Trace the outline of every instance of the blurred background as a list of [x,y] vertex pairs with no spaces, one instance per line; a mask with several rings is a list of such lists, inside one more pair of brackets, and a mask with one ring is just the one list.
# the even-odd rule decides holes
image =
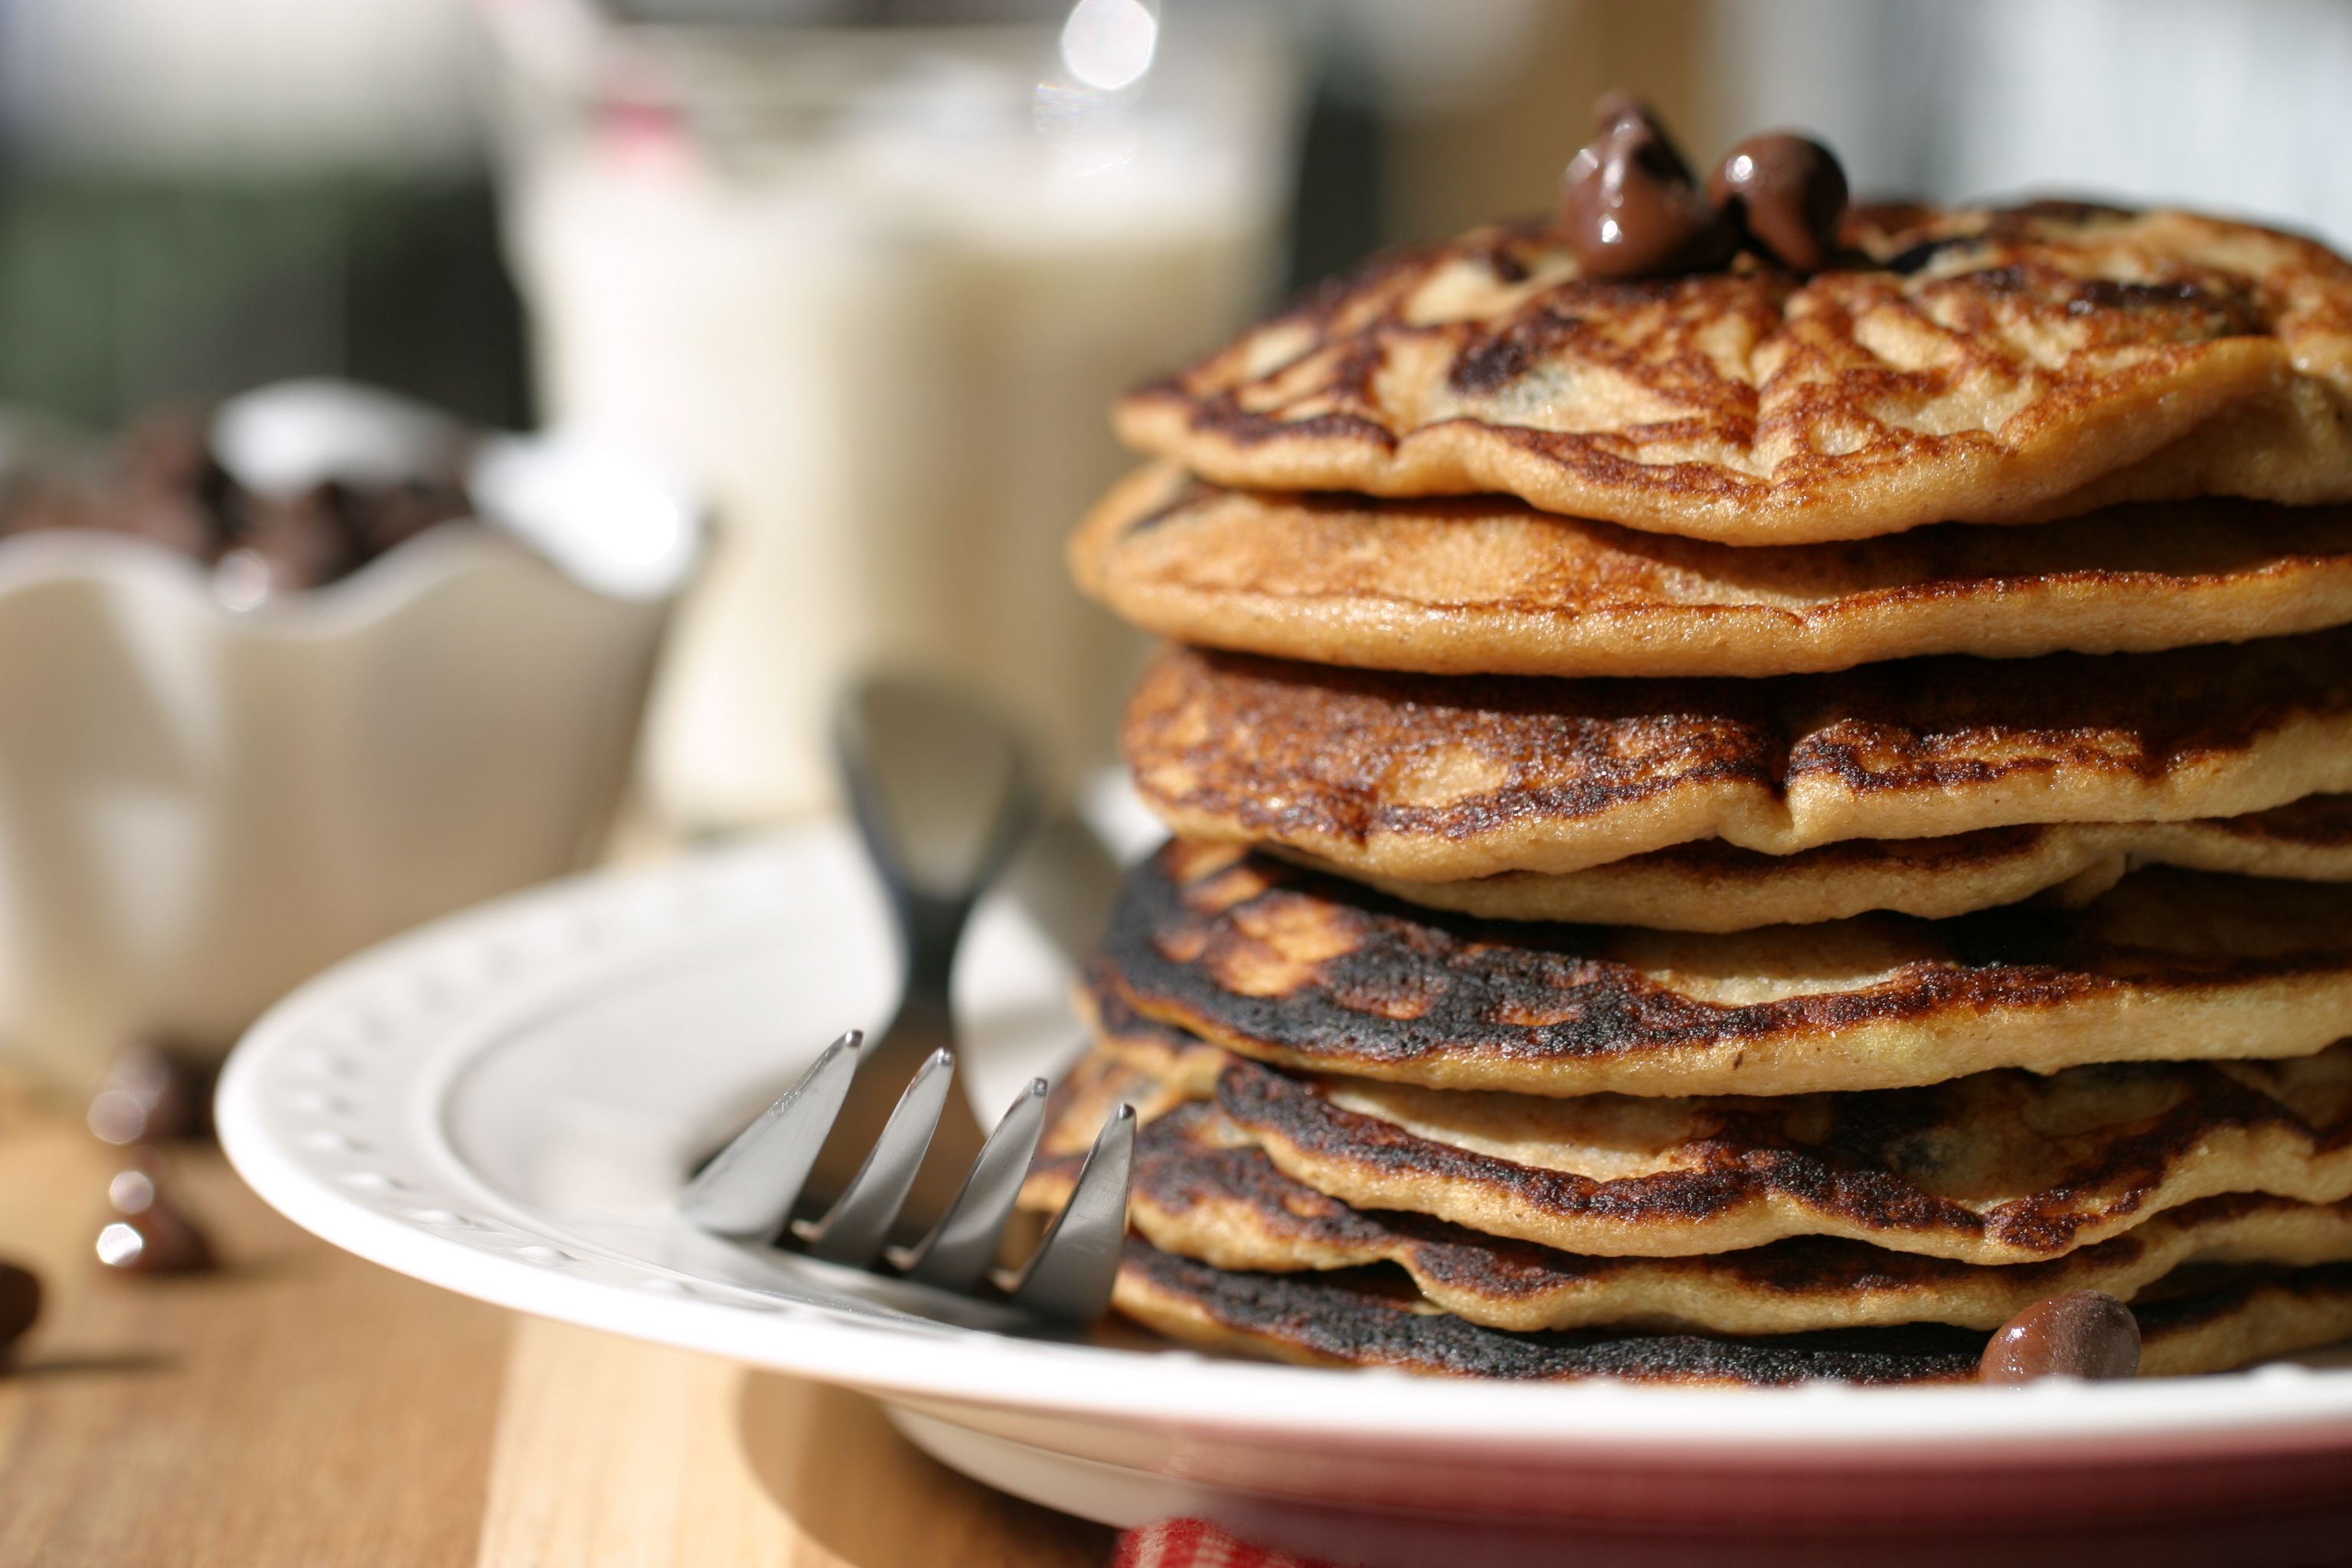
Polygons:
[[1864,192],[1947,199],[2057,192],[2248,213],[2352,247],[2352,0],[0,0],[0,394],[10,443],[51,427],[97,432],[288,377],[336,376],[394,390],[483,429],[584,429],[644,455],[701,498],[711,542],[670,617],[634,750],[615,752],[640,829],[677,837],[778,823],[832,805],[826,714],[845,678],[877,666],[949,676],[1024,725],[1064,795],[1103,763],[1139,642],[1066,587],[1059,542],[1124,463],[1103,417],[1114,392],[1207,344],[1277,298],[1382,246],[1544,208],[1603,88],[1631,84],[1652,98],[1702,168],[1738,136],[1785,124],[1829,141]]

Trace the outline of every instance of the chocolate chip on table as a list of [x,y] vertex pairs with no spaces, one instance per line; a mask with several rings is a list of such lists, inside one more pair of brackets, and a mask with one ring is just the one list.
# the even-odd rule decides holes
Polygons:
[[1738,225],[1707,202],[1678,150],[1645,104],[1628,92],[1605,93],[1599,105],[1600,132],[1570,163],[1561,182],[1559,226],[1586,276],[1600,279],[1625,279],[1654,274],[1709,269],[1725,264],[1738,248]]
[[1639,94],[1628,89],[1614,89],[1602,92],[1596,100],[1593,112],[1593,127],[1596,136],[1605,134],[1621,120],[1643,119],[1657,123],[1655,113]]
[[2101,1291],[2081,1290],[2043,1299],[2017,1314],[1994,1333],[1979,1364],[1982,1383],[2013,1385],[2053,1375],[2103,1380],[2137,1376],[2140,1357],[2140,1331],[2131,1310],[2117,1298]]
[[115,1057],[87,1110],[87,1122],[92,1133],[107,1143],[126,1145],[188,1135],[205,1130],[205,1074],[171,1053],[149,1042],[128,1047]]
[[11,1349],[32,1327],[40,1314],[43,1292],[38,1277],[28,1268],[0,1260],[0,1359],[5,1359]]
[[100,1263],[123,1273],[149,1274],[196,1271],[211,1268],[215,1259],[209,1243],[194,1223],[171,1204],[163,1182],[160,1163],[151,1156],[117,1173],[109,1184],[109,1199],[120,1217],[103,1226],[94,1246]]
[[1706,193],[1710,202],[1738,218],[1753,244],[1794,271],[1809,273],[1825,268],[1834,253],[1839,227],[1848,205],[1848,183],[1836,156],[1820,143],[1789,132],[1752,136],[1731,150],[1709,178]]

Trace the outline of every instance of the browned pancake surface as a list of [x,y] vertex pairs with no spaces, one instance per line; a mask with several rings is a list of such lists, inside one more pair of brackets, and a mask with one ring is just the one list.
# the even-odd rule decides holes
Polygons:
[[1179,1106],[1144,1130],[1139,1142],[1130,1221],[1155,1247],[1228,1269],[1271,1272],[1399,1265],[1431,1303],[1480,1325],[1524,1331],[1613,1325],[1681,1331],[1763,1334],[1928,1321],[1992,1330],[2036,1300],[2072,1290],[2098,1289],[2127,1300],[2186,1263],[2308,1266],[2352,1258],[2352,1204],[2312,1205],[2266,1195],[2223,1194],[2165,1211],[2117,1237],[2047,1261],[1990,1267],[1882,1248],[1849,1239],[1805,1237],[1714,1255],[1664,1258],[1586,1256],[1486,1234],[1417,1213],[1355,1208],[1289,1178],[1213,1106]]
[[2108,890],[2133,867],[2165,865],[2210,872],[2329,881],[2352,880],[2352,795],[2315,795],[2267,812],[2179,823],[2020,825],[1936,838],[1844,840],[1784,856],[1767,855],[1715,840],[1691,842],[1566,874],[1509,872],[1464,880],[1427,882],[1358,874],[1366,884],[1405,901],[1494,919],[1639,925],[1670,931],[1731,932],[1769,925],[1817,923],[1885,910],[1938,921],[2044,894],[2064,907],[2081,907]]
[[2105,658],[2063,654],[2027,662],[1921,658],[1839,673],[1750,680],[1583,680],[1424,676],[1345,669],[1172,647],[1151,665],[1130,705],[1121,742],[1143,799],[1178,832],[1199,838],[1280,843],[1361,874],[1436,882],[1518,870],[1563,873],[1706,838],[1778,856],[1846,839],[1936,837],[2021,823],[2175,821],[2254,813],[2317,794],[2352,790],[2352,628],[2240,645]]
[[2107,501],[2235,494],[2300,504],[2352,498],[2352,268],[2313,242],[2175,212],[2142,216],[2047,205],[2004,212],[1863,211],[1848,234],[1874,263],[1800,279],[1767,269],[1614,283],[1582,280],[1561,242],[1541,227],[1494,228],[1380,258],[1118,406],[1126,440],[1228,485],[1404,496],[1505,492],[1554,512],[1745,545],[1864,538],[1947,521],[2008,521],[2078,513]]
[[1923,1085],[1999,1066],[2050,1071],[2079,1063],[2298,1057],[2352,1033],[2352,887],[2213,876],[2160,868],[2136,873],[2079,911],[2017,905],[1937,922],[1884,915],[1722,935],[1486,921],[1414,907],[1264,855],[1176,841],[1131,872],[1089,973],[1093,989],[1144,1017],[1188,1030],[1216,1046],[1277,1064],[1448,1089],[1504,1089],[1537,1094],[1783,1094]]
[[[1384,1367],[1429,1375],[1546,1381],[1609,1376],[1644,1384],[1765,1387],[1825,1379],[1869,1384],[1972,1382],[1987,1334],[1935,1324],[1742,1337],[1587,1332],[1513,1333],[1428,1310],[1407,1279],[1381,1268],[1312,1275],[1227,1272],[1129,1240],[1113,1299],[1118,1310],[1172,1337],[1204,1346],[1311,1365]],[[2335,1265],[2237,1281],[2134,1307],[2142,1333],[2141,1376],[2159,1376],[2225,1370],[2264,1357],[2326,1345],[2352,1333],[2352,1266]]]
[[1082,587],[1134,624],[1180,641],[1317,662],[1431,673],[1598,676],[1762,675],[1840,669],[1870,661],[1948,652],[2011,658],[2063,650],[2111,654],[2292,634],[2352,621],[2352,510],[2210,500],[2127,507],[2039,527],[1936,526],[1860,543],[1741,549],[1542,512],[1504,497],[1384,501],[1340,494],[1261,494],[1209,485],[1161,465],[1129,478],[1107,497],[1070,543],[1070,564]]
[[[1113,1004],[1117,1043],[1086,1052],[1055,1084],[1049,1096],[1045,1125],[1020,1195],[1020,1207],[1035,1213],[1055,1214],[1066,1203],[1085,1160],[1108,1116],[1122,1103],[1129,1105],[1145,1126],[1185,1103],[1209,1099],[1214,1092],[1216,1078],[1233,1058],[1179,1030],[1144,1021]],[[1082,1013],[1097,1013],[1096,999],[1082,993],[1076,1000]]]

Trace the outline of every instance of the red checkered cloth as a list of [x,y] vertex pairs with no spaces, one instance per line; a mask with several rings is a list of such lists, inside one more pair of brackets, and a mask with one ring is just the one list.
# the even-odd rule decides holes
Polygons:
[[1189,1518],[1157,1521],[1125,1532],[1119,1539],[1111,1568],[1333,1568],[1324,1562],[1269,1551],[1244,1542],[1214,1524],[1202,1519]]

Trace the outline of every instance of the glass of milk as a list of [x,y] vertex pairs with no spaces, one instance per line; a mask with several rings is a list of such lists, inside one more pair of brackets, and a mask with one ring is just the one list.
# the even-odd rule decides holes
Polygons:
[[489,0],[502,68],[509,246],[533,321],[542,413],[671,455],[708,487],[719,531],[705,577],[685,607],[654,698],[644,781],[653,805],[671,826],[693,830],[766,822],[824,806],[833,794],[826,736],[833,698],[852,672],[878,667],[940,674],[992,700],[1034,734],[1060,782],[1106,755],[1139,643],[1069,586],[1060,545],[1091,500],[1129,463],[1108,433],[1107,403],[1122,389],[1212,343],[1263,303],[1272,283],[1294,132],[1295,77],[1286,40],[1263,8],[1080,0],[1059,27],[668,28],[604,24],[570,0]]

